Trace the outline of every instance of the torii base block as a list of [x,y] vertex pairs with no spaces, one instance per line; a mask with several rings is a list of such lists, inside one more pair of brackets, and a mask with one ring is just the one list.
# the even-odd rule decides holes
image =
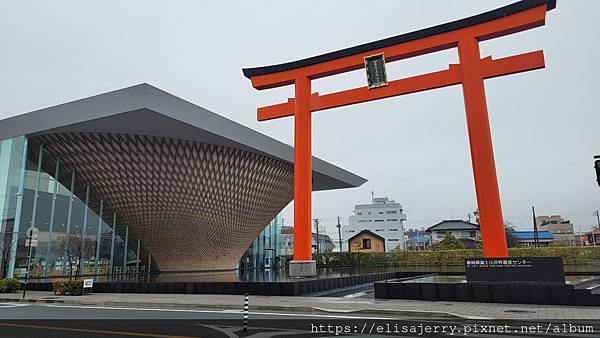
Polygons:
[[317,276],[316,261],[312,260],[302,261],[297,260],[293,260],[289,262],[289,276],[292,278],[308,278]]

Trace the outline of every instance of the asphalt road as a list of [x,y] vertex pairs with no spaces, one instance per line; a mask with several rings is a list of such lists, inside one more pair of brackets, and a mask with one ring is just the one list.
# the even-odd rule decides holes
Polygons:
[[[242,314],[238,311],[213,311],[124,308],[23,304],[0,304],[0,337],[83,337],[87,338],[104,337],[314,337],[454,337],[584,337],[588,338],[600,336],[600,323],[569,323],[584,332],[580,334],[565,332],[571,328],[554,323],[550,331],[548,323],[522,323],[478,322],[470,320],[455,320],[449,321],[381,318],[373,317],[310,315],[287,313],[260,313],[250,312],[249,328],[247,332],[243,331]],[[556,326],[562,331],[558,334],[554,333]],[[526,332],[522,331],[523,325],[527,328]]]

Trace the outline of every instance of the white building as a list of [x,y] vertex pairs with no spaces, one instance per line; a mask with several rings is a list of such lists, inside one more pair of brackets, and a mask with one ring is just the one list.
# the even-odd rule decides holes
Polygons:
[[[283,226],[281,229],[281,248],[279,254],[284,256],[289,255],[293,255],[294,241],[293,227],[289,226]],[[319,241],[319,253],[326,253],[331,252],[335,249],[335,244],[328,234],[321,233],[318,235]],[[312,235],[312,253],[317,253],[317,234],[313,232]]]
[[407,217],[403,212],[401,204],[390,200],[386,197],[380,198],[373,198],[371,204],[355,205],[354,215],[349,217],[349,225],[343,227],[342,233],[343,243],[342,251],[348,251],[348,239],[363,230],[368,230],[384,238],[385,238],[385,250],[390,251],[398,247],[405,250],[404,228],[403,224]]

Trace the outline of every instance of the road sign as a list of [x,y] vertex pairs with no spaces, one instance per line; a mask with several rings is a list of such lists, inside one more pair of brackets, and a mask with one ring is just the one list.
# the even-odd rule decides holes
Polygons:
[[29,247],[31,244],[31,247],[37,247],[38,245],[38,240],[36,239],[29,240],[31,239],[26,239],[25,244],[26,247]]
[[84,279],[83,284],[83,288],[92,288],[93,286],[94,279]]
[[33,226],[28,229],[27,230],[27,237],[32,239],[33,240],[37,240],[37,238],[39,234],[39,229]]

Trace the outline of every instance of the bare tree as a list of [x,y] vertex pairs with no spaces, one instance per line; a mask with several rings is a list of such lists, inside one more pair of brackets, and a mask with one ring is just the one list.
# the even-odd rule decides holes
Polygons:
[[90,238],[86,238],[82,233],[77,234],[68,234],[58,239],[58,243],[65,253],[65,257],[69,265],[69,279],[72,280],[73,276],[76,280],[81,274],[80,268],[80,262],[85,259],[90,252],[93,252],[94,248],[94,243]]
[[14,250],[15,246],[12,240],[12,236],[8,236],[9,234],[12,235],[12,233],[5,233],[6,237],[4,241],[0,243],[0,280],[8,276],[5,276],[8,271],[8,268],[11,256],[11,252]]
[[478,208],[471,213],[473,214],[475,218],[475,222],[478,224],[480,224],[480,219],[479,210]]
[[506,222],[505,225],[505,235],[508,249],[509,248],[514,248],[519,246],[519,242],[517,236],[514,234],[515,230],[511,222]]

